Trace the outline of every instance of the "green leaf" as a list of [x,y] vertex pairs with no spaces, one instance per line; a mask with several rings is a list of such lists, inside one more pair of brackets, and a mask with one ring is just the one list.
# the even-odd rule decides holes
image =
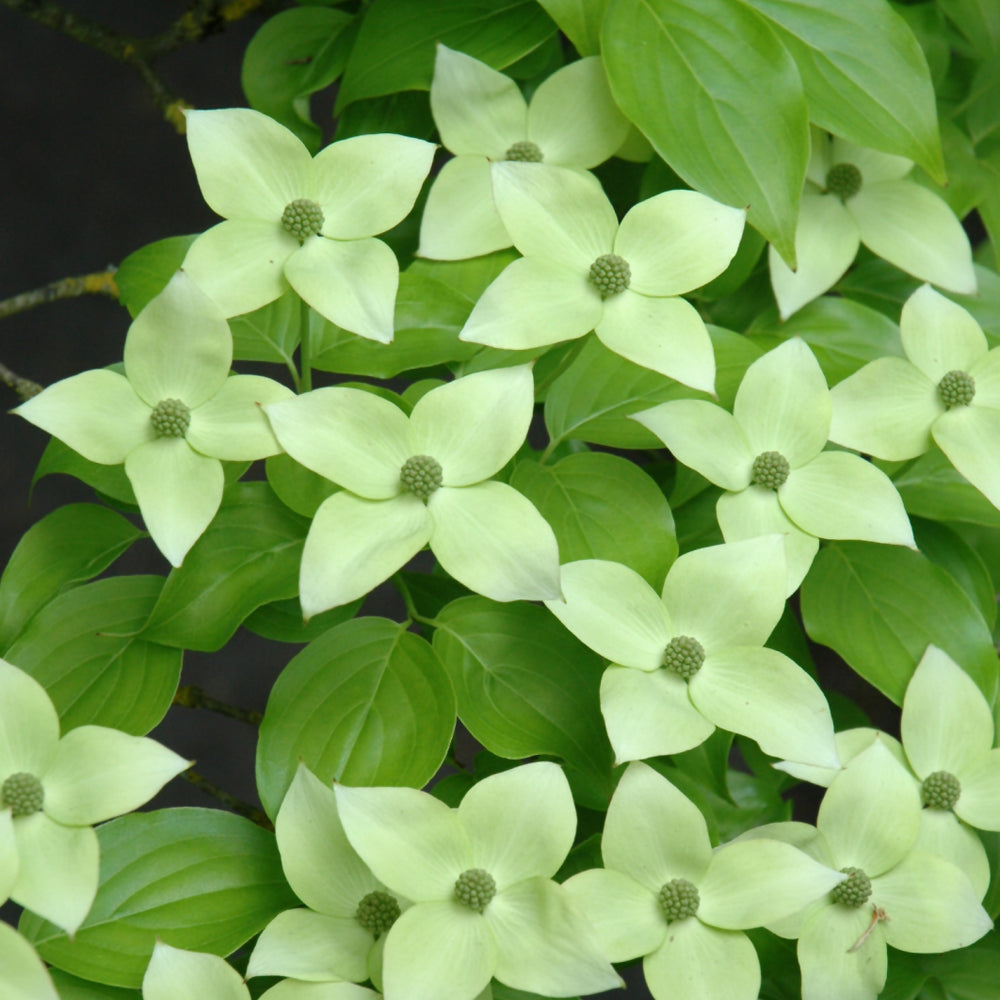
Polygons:
[[314,640],[333,627],[354,617],[360,608],[363,598],[313,616],[307,623],[303,622],[301,605],[297,598],[268,603],[256,609],[243,623],[244,628],[265,638],[288,643],[305,644]]
[[1000,51],[1000,20],[994,0],[939,0],[939,6],[960,30],[979,56],[986,58]]
[[478,345],[459,341],[458,336],[481,293],[517,255],[512,251],[501,251],[481,257],[457,262],[416,261],[401,275],[395,310],[393,343],[386,345],[376,343],[343,330],[326,321],[320,322],[314,329],[315,350],[313,363],[318,369],[347,374],[358,374],[387,379],[403,372],[471,358],[481,349]]
[[96,581],[65,592],[44,606],[28,623],[5,657],[35,678],[47,690],[59,714],[63,732],[88,723],[115,728],[134,735],[145,735],[162,719],[170,705],[179,680],[183,652],[147,641],[140,633],[165,581],[159,576],[121,576]]
[[540,4],[569,39],[581,56],[598,55],[600,50],[600,32],[609,0],[539,0]]
[[997,108],[1000,103],[1000,53],[996,53],[979,66],[974,77],[966,109],[966,121],[971,141],[976,145],[990,138],[1000,127],[1000,113]]
[[95,982],[124,987],[139,988],[156,939],[180,948],[226,956],[263,928],[279,912],[298,903],[284,879],[273,834],[236,815],[217,810],[180,808],[125,816],[97,827],[101,853],[100,885],[92,909],[72,942],[62,930],[27,911],[19,928],[46,961],[71,974]]
[[420,788],[435,774],[449,746],[455,723],[455,700],[447,674],[429,644],[399,624],[382,618],[359,618],[338,625],[313,642],[288,663],[272,689],[260,730],[257,754],[257,782],[262,804],[273,818],[300,762],[304,762],[322,781],[338,780],[350,785],[406,785]]
[[293,356],[299,343],[300,333],[301,301],[294,292],[287,292],[269,304],[253,312],[230,319],[229,324],[233,336],[234,360],[274,362],[283,364],[294,370]]
[[127,256],[115,272],[115,280],[119,289],[120,299],[134,319],[150,300],[160,293],[181,265],[196,235],[169,237],[149,244]]
[[68,974],[57,969],[49,969],[51,977],[61,1000],[142,1000],[141,993],[137,990],[129,990],[103,985],[98,985]]
[[337,485],[301,465],[284,452],[266,459],[265,466],[267,479],[273,491],[285,506],[303,517],[312,518],[321,503],[328,497],[341,488]]
[[[793,60],[765,19],[739,0],[616,0],[608,9],[602,32],[602,52],[613,96],[626,115],[639,127],[659,154],[689,185],[728,205],[748,208],[748,221],[772,243],[790,266],[794,266],[794,237],[809,151],[808,111],[799,73]],[[651,95],[668,95],[666,99],[651,100]]]
[[946,525],[914,517],[911,522],[919,549],[928,559],[945,569],[967,594],[979,610],[991,632],[997,620],[997,607],[996,592],[989,570],[977,552],[956,532]]
[[484,747],[499,756],[514,760],[542,753],[563,758],[576,799],[589,808],[605,809],[613,789],[612,754],[599,709],[599,687],[605,661],[584,646],[542,607],[522,602],[500,604],[475,595],[454,601],[437,617],[433,643],[455,686],[460,720]]
[[597,452],[581,452],[567,457],[551,467],[525,460],[516,466],[510,481],[512,486],[531,500],[552,527],[557,538],[561,563],[593,558],[617,561],[631,567],[658,590],[678,551],[672,514],[665,498],[652,479],[633,463],[615,455]]
[[88,461],[56,438],[52,438],[43,452],[32,479],[32,487],[45,476],[61,473],[75,477],[90,486],[100,494],[134,510],[139,509],[130,483],[125,474],[123,465],[102,465]]
[[[554,380],[545,402],[545,422],[553,448],[562,440],[575,439],[612,447],[631,449],[662,448],[662,442],[640,424],[627,418],[632,414],[669,400],[683,398],[710,399],[707,394],[691,389],[650,370],[637,366],[609,350],[595,337],[590,337],[567,369]],[[716,359],[716,390],[721,404],[730,408],[747,367],[763,352],[746,337],[718,327],[709,327]]]
[[882,313],[848,299],[824,296],[810,303],[785,321],[781,321],[776,310],[770,310],[747,330],[761,349],[769,350],[791,337],[801,337],[810,346],[823,371],[829,385],[834,385],[856,371],[868,362],[884,356],[904,356],[898,326]]
[[309,96],[330,85],[343,71],[350,49],[351,33],[344,31],[353,20],[352,15],[326,7],[311,6],[282,11],[265,22],[251,40],[245,51],[241,73],[241,84],[251,107],[268,115],[294,132],[314,154],[322,143],[322,131],[310,118]]
[[[428,91],[407,91],[356,101],[347,106],[338,117],[333,140],[338,141],[355,136],[380,132],[389,132],[432,141],[436,138],[436,129],[430,107]],[[380,237],[398,252],[395,236],[401,229],[416,228],[416,223],[422,209],[422,199],[418,200],[413,212],[399,226]],[[413,240],[415,250],[416,235],[414,231]]]
[[143,638],[173,646],[207,652],[221,649],[251,612],[263,604],[296,596],[302,549],[308,526],[304,519],[288,510],[265,482],[244,482],[229,487],[216,517],[186,556],[182,566],[171,570],[143,633]]
[[62,591],[96,576],[113,563],[143,533],[122,516],[104,507],[81,503],[60,507],[31,527],[19,541],[0,579],[0,651],[6,650],[35,612]]
[[970,598],[945,570],[935,565],[921,553],[902,547],[859,542],[832,542],[821,548],[801,588],[801,607],[805,628],[811,639],[835,650],[856,671],[899,706],[914,668],[930,643],[940,647],[965,668],[992,705],[997,695],[998,661],[988,626]]
[[961,521],[1000,529],[1000,512],[974,487],[957,472],[943,453],[936,446],[892,477],[907,510],[910,514],[938,521]]
[[374,0],[368,8],[346,68],[338,96],[337,112],[356,100],[412,89],[429,89],[435,57],[435,43],[440,42],[476,58],[497,69],[502,69],[540,46],[556,29],[546,13],[531,0],[437,0],[432,4],[414,4],[409,0]]
[[934,92],[925,56],[907,23],[883,0],[854,0],[848,5],[832,4],[825,0],[748,0],[767,19],[798,65],[809,106],[809,118],[817,125],[858,144],[908,158],[922,165],[941,185],[947,181],[938,133]]

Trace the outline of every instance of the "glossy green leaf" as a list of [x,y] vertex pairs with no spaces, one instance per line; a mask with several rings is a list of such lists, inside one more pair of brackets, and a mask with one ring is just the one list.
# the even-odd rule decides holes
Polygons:
[[1000,18],[994,0],[939,0],[939,5],[944,12],[956,25],[980,57],[988,57],[1000,51]]
[[633,463],[615,455],[599,452],[583,452],[568,456],[552,467],[525,460],[516,466],[510,481],[512,486],[531,500],[553,528],[558,542],[561,563],[584,559],[604,559],[620,562],[634,569],[658,591],[678,552],[672,514],[665,498],[652,479]]
[[[602,32],[602,53],[613,96],[626,115],[639,127],[659,154],[689,185],[725,204],[748,208],[748,221],[771,242],[791,266],[795,263],[794,236],[809,150],[808,113],[802,82],[794,61],[765,19],[740,0],[616,0],[608,9]],[[668,95],[667,99],[651,100],[651,95]]]
[[169,237],[149,244],[133,252],[124,259],[114,275],[121,301],[134,319],[150,300],[160,293],[181,265],[196,235]]
[[177,647],[209,652],[221,649],[251,612],[264,603],[294,597],[298,592],[298,578],[301,553],[308,526],[305,520],[285,507],[265,482],[244,482],[229,487],[216,517],[186,556],[181,567],[172,569],[143,633],[143,638]]
[[56,438],[52,438],[46,446],[36,468],[32,481],[32,486],[46,476],[59,473],[70,475],[89,485],[100,494],[134,510],[138,509],[133,490],[125,474],[123,465],[102,465],[88,461]]
[[755,323],[748,332],[762,349],[769,350],[785,340],[798,336],[807,342],[820,365],[829,385],[834,385],[870,361],[887,356],[903,356],[898,326],[882,313],[849,299],[824,296],[813,301],[784,321],[780,321],[776,311],[771,311]]
[[165,581],[159,576],[120,576],[91,582],[59,595],[33,617],[4,657],[30,674],[46,688],[58,712],[63,732],[81,725],[94,724],[117,728],[134,735],[145,735],[162,719],[171,703],[180,677],[182,651],[147,641],[140,633]]
[[600,50],[600,32],[606,10],[610,0],[539,0],[540,5],[544,8],[563,33],[567,36],[581,56],[598,55]]
[[966,121],[972,142],[976,145],[995,136],[1000,127],[1000,52],[997,52],[978,67],[972,83],[966,111]]
[[294,132],[314,154],[322,143],[322,130],[312,121],[309,104],[310,95],[330,85],[343,71],[350,49],[351,35],[344,31],[353,20],[350,14],[328,7],[307,6],[283,11],[272,17],[261,26],[245,50],[241,74],[241,83],[249,105],[273,118]]
[[140,990],[131,990],[97,984],[76,977],[56,969],[50,969],[50,973],[61,1000],[142,1000]]
[[947,572],[920,553],[903,547],[859,542],[833,542],[822,547],[801,589],[801,609],[806,630],[812,640],[833,648],[855,671],[900,705],[910,677],[929,643],[943,649],[971,675],[992,705],[997,693],[998,663],[989,628],[973,602]]
[[864,146],[909,158],[920,164],[941,184],[946,180],[937,126],[935,97],[926,60],[918,42],[904,20],[883,0],[851,0],[850,4],[832,4],[825,0],[749,0],[753,7],[766,17],[797,64],[808,101],[810,120],[822,128]]
[[943,453],[935,447],[891,477],[910,514],[938,521],[962,521],[994,528],[1000,528],[1000,512],[974,487],[957,472]]
[[58,508],[30,528],[18,543],[0,579],[0,651],[6,650],[33,614],[63,590],[96,576],[113,563],[143,533],[122,516],[107,508],[91,504],[72,504]]
[[948,526],[931,520],[912,518],[915,539],[921,552],[934,563],[945,569],[967,594],[979,610],[991,632],[997,620],[997,605],[996,592],[989,570],[981,557],[959,534]]
[[416,261],[401,275],[395,310],[395,335],[391,345],[379,344],[343,330],[324,320],[314,327],[315,350],[313,365],[323,370],[390,378],[408,370],[431,367],[447,362],[467,360],[482,349],[477,345],[459,341],[458,336],[481,293],[515,256],[514,251],[502,251],[469,260],[453,262]]
[[501,757],[515,759],[541,754],[563,758],[577,800],[591,808],[605,808],[613,788],[612,755],[599,710],[599,685],[605,662],[582,644],[543,608],[523,602],[501,604],[473,595],[453,602],[437,617],[433,643],[454,684],[458,699],[459,718],[481,745]]
[[260,732],[256,767],[258,790],[266,812],[274,816],[300,762],[304,762],[322,781],[338,780],[351,785],[407,785],[420,788],[434,775],[445,755],[455,727],[455,699],[446,672],[429,644],[397,623],[381,618],[359,618],[338,625],[310,644],[287,664],[271,691]]
[[99,826],[101,877],[98,893],[88,917],[71,942],[62,930],[32,914],[25,913],[19,928],[46,961],[71,974],[95,982],[124,987],[140,987],[156,939],[183,949],[227,955],[261,930],[277,913],[298,903],[284,879],[273,834],[236,815],[218,810],[183,808],[128,815]]
[[277,362],[293,368],[293,357],[299,342],[301,309],[301,301],[295,293],[289,292],[254,312],[233,318],[229,323],[233,338],[233,355],[235,360]]
[[252,612],[243,623],[244,628],[265,638],[288,643],[305,644],[314,640],[333,627],[354,617],[360,608],[363,598],[313,616],[307,623],[303,622],[301,605],[297,597],[263,605]]
[[312,518],[320,504],[328,497],[340,489],[337,485],[301,465],[284,452],[268,458],[265,463],[266,476],[271,488],[286,507],[303,517]]
[[428,89],[432,75],[437,41],[462,51],[497,69],[502,69],[540,46],[556,29],[545,11],[531,0],[439,0],[432,4],[414,4],[409,0],[375,0],[368,7],[342,80],[337,105],[338,112],[353,101],[411,89]]
[[[662,447],[662,442],[637,422],[628,418],[632,414],[669,400],[683,398],[710,398],[707,394],[691,389],[648,369],[642,368],[613,353],[592,336],[565,371],[553,381],[545,403],[545,423],[554,447],[557,442],[575,439],[612,447],[633,449]],[[716,389],[721,405],[731,407],[738,386],[747,368],[763,352],[748,338],[717,327],[709,327],[717,366]]]

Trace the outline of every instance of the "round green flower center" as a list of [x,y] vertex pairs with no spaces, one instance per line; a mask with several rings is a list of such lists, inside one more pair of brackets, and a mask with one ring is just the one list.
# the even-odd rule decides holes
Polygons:
[[936,771],[927,776],[922,783],[921,794],[924,805],[931,808],[942,810],[951,810],[960,798],[961,786],[956,776],[946,771]]
[[591,264],[589,272],[589,280],[595,285],[603,300],[630,287],[631,273],[628,262],[616,254],[606,254],[599,257]]
[[415,495],[426,503],[429,498],[442,484],[443,471],[439,463],[432,456],[418,455],[407,459],[400,471],[400,481],[402,489]]
[[190,409],[181,401],[177,399],[163,399],[152,410],[150,417],[156,435],[160,437],[184,437],[190,425]]
[[543,154],[538,145],[533,142],[524,140],[516,142],[505,152],[505,160],[509,161],[538,163],[543,161]]
[[788,460],[781,453],[774,451],[766,451],[759,454],[754,460],[751,471],[751,483],[770,489],[776,490],[786,482],[790,471]]
[[382,891],[373,891],[365,896],[359,903],[354,917],[362,927],[377,938],[388,931],[400,915],[401,909],[397,899],[389,893]]
[[34,814],[42,809],[44,798],[44,791],[41,783],[37,777],[32,774],[24,772],[19,772],[9,776],[0,786],[0,806],[11,808],[14,817]]
[[281,223],[282,227],[291,235],[303,242],[308,238],[319,233],[324,223],[324,215],[319,205],[314,201],[307,199],[297,199],[287,204],[282,214]]
[[467,870],[460,875],[456,881],[454,891],[455,900],[481,914],[496,894],[496,885],[492,876],[484,870],[476,868]]
[[845,906],[857,908],[864,904],[871,897],[872,888],[870,880],[863,870],[855,867],[847,867],[840,870],[849,876],[831,891],[832,900]]
[[944,375],[938,384],[937,391],[940,399],[949,409],[958,406],[966,406],[971,403],[975,395],[975,382],[972,376],[961,370],[951,370]]
[[658,896],[658,900],[668,923],[694,916],[697,912],[700,902],[700,897],[697,887],[688,880],[681,878],[675,878],[661,887]]
[[838,163],[830,168],[826,177],[826,188],[828,192],[835,195],[845,202],[859,192],[862,186],[863,179],[861,171],[855,165],[848,163]]
[[687,636],[677,636],[670,641],[663,654],[662,665],[687,680],[694,676],[703,665],[705,658],[705,652],[701,644],[694,638]]

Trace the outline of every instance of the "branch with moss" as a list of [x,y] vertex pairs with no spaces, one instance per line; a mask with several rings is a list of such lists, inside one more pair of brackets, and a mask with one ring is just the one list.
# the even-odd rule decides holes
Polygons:
[[91,294],[104,295],[115,299],[119,299],[119,290],[115,281],[116,268],[110,267],[103,271],[59,279],[39,288],[18,294],[0,302],[0,320],[50,302]]

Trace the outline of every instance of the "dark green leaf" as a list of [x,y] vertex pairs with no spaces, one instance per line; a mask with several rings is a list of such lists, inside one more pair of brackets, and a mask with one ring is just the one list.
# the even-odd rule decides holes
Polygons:
[[156,939],[181,948],[226,956],[263,928],[279,911],[298,905],[283,876],[274,836],[241,817],[218,810],[183,808],[128,815],[99,826],[101,865],[98,893],[88,917],[71,942],[62,930],[28,912],[23,917],[19,928],[46,961],[71,974],[95,982],[124,987],[140,987]]
[[96,576],[114,562],[143,533],[126,519],[107,508],[89,504],[73,504],[59,508],[31,527],[19,541],[0,579],[0,652],[8,648],[33,614],[63,590]]
[[982,57],[988,57],[1000,51],[1000,13],[994,0],[939,0],[939,5],[944,12],[956,25],[978,54]]
[[32,486],[47,475],[61,473],[73,476],[90,486],[100,494],[132,509],[137,510],[137,503],[130,483],[125,474],[123,465],[101,465],[87,460],[56,438],[52,438],[43,452],[32,479]]
[[938,521],[961,521],[1000,529],[1000,512],[974,487],[957,472],[943,453],[935,447],[893,476],[893,481],[903,500],[907,510],[910,514]]
[[563,758],[578,801],[590,808],[604,809],[613,789],[612,756],[599,708],[599,686],[605,662],[584,646],[542,607],[522,602],[501,604],[473,595],[453,602],[437,617],[433,643],[451,678],[458,698],[459,716],[472,735],[489,751],[512,760],[543,753]]
[[282,11],[265,22],[251,40],[245,51],[241,74],[242,87],[251,107],[268,115],[295,132],[313,154],[320,148],[322,131],[312,121],[309,108],[310,95],[330,85],[343,71],[350,49],[353,34],[344,30],[354,21],[350,14],[327,7],[311,6]]
[[145,638],[172,646],[209,652],[221,649],[248,615],[264,603],[294,597],[298,592],[298,577],[302,548],[308,527],[304,519],[285,508],[265,482],[236,483],[227,490],[218,514],[184,559],[182,567],[172,569],[143,634]]
[[338,625],[313,642],[288,663],[272,689],[260,730],[257,757],[257,785],[267,814],[274,816],[301,760],[323,781],[335,779],[351,785],[407,785],[420,788],[433,776],[447,751],[455,725],[455,701],[448,676],[430,645],[395,622],[380,618],[359,618]]
[[123,576],[100,580],[74,588],[56,597],[35,615],[6,654],[7,659],[37,679],[48,692],[58,712],[63,732],[81,725],[94,724],[120,729],[135,735],[145,735],[162,719],[171,703],[180,676],[182,651],[147,641],[140,633],[162,589],[163,578],[156,576]]
[[553,528],[558,542],[561,564],[581,559],[604,559],[622,563],[632,568],[659,591],[667,571],[678,554],[672,514],[665,498],[654,482],[637,466],[621,457],[599,452],[581,452],[564,458],[553,466],[544,466],[532,461],[519,462],[510,480],[512,486],[532,501]]
[[121,300],[133,318],[140,312],[150,300],[160,293],[181,265],[196,235],[170,237],[149,244],[127,256],[115,272],[115,281],[118,286]]
[[801,588],[801,610],[807,634],[815,641],[833,648],[853,669],[899,705],[912,673],[930,643],[942,648],[971,675],[992,705],[995,701],[998,675],[997,655],[987,624],[970,598],[947,572],[918,552],[904,547],[860,542],[833,542],[823,546]]
[[545,12],[531,0],[437,0],[432,4],[415,4],[410,0],[374,0],[368,7],[342,81],[337,104],[338,112],[353,101],[411,89],[428,89],[432,76],[437,41],[462,51],[497,69],[502,69],[537,48],[555,31],[555,26]]
[[280,363],[294,370],[293,357],[299,342],[302,305],[300,298],[293,292],[287,292],[276,300],[251,313],[236,317],[229,322],[233,338],[235,360],[262,361]]
[[937,126],[935,97],[925,56],[906,22],[883,0],[854,0],[848,5],[832,4],[825,0],[749,0],[769,21],[798,65],[809,106],[809,120],[827,130],[863,146],[906,157],[919,163],[941,184],[946,180]]
[[335,626],[354,617],[362,603],[361,599],[315,615],[307,622],[303,622],[301,605],[297,598],[269,603],[257,608],[243,623],[243,627],[257,635],[280,642],[303,644],[310,642]]
[[748,209],[748,220],[794,265],[794,237],[809,151],[808,111],[799,73],[793,60],[765,19],[739,0],[616,0],[608,9],[602,32],[602,53],[614,99],[660,154],[689,185],[726,204]]
[[57,990],[60,1000],[142,1000],[141,993],[137,990],[128,990],[106,985],[99,985],[70,975],[57,969],[50,969],[51,978]]

